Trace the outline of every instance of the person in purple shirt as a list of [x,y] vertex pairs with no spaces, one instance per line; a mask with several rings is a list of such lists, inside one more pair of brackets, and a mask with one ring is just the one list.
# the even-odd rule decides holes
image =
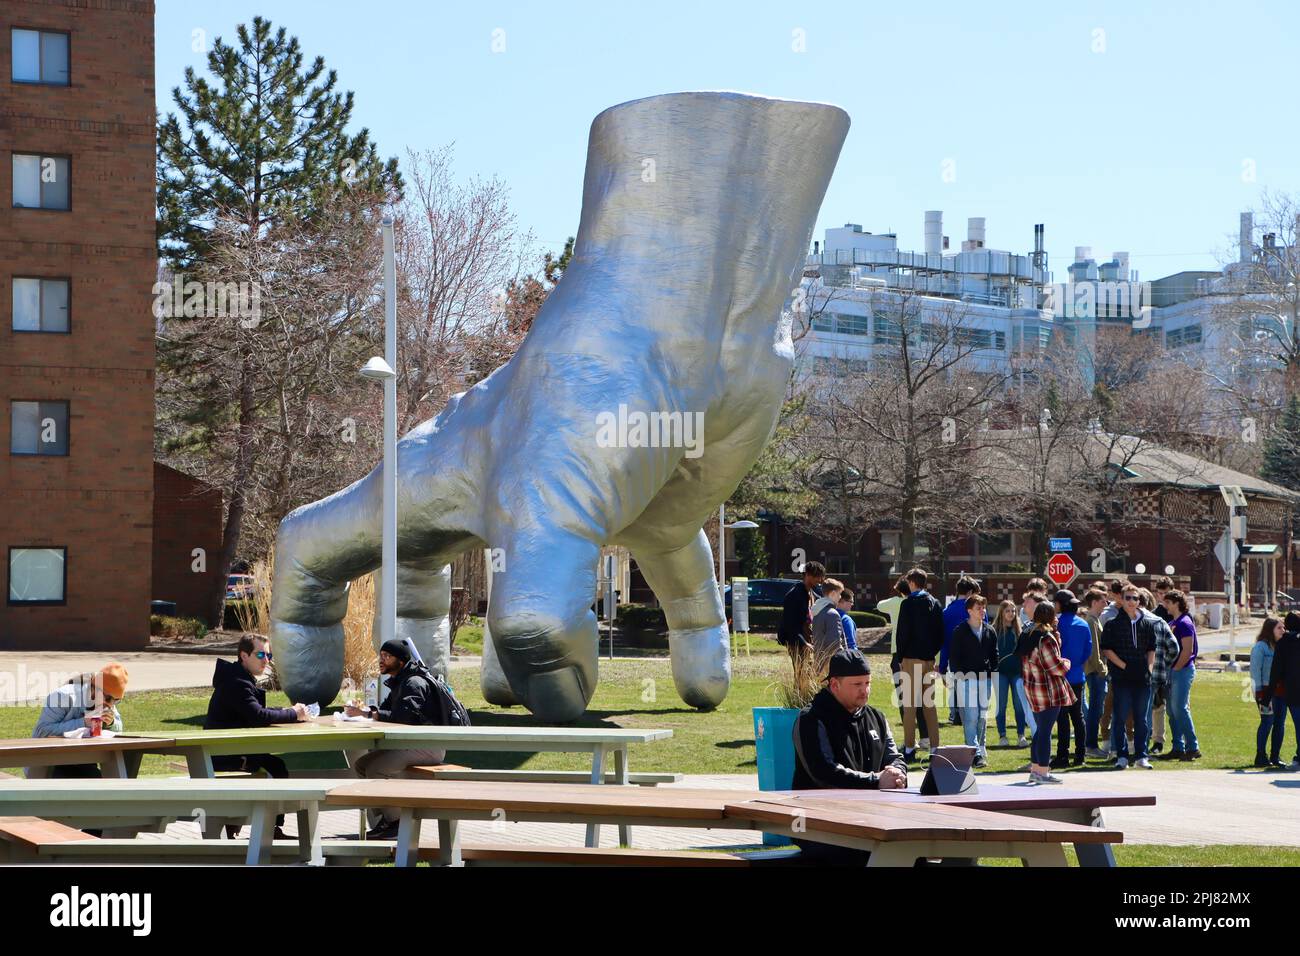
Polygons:
[[1195,626],[1189,614],[1186,596],[1179,590],[1171,590],[1164,596],[1164,605],[1170,616],[1170,626],[1181,647],[1180,653],[1171,670],[1166,705],[1172,738],[1171,749],[1167,758],[1189,761],[1201,758],[1190,706],[1190,694],[1195,675],[1195,661],[1199,650]]
[[975,580],[962,575],[957,582],[955,588],[956,597],[943,609],[944,640],[940,650],[938,668],[940,674],[944,675],[950,694],[950,703],[949,724],[960,725],[961,717],[957,704],[955,691],[951,679],[947,677],[949,660],[953,635],[956,630],[967,618],[966,601],[969,597],[980,593],[980,586]]

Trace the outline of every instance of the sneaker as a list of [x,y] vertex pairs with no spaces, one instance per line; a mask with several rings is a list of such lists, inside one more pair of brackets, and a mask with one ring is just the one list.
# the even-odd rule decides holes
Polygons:
[[1077,753],[1069,764],[1073,767],[1080,767],[1085,765],[1085,755],[1082,753]]
[[1190,751],[1187,751],[1182,754],[1180,758],[1182,761],[1187,762],[1193,761],[1199,759],[1204,755],[1198,750],[1194,750]]
[[1163,750],[1163,742],[1155,742],[1150,749],[1150,754],[1155,755],[1160,754]]
[[1010,746],[1009,739],[1004,735],[999,738],[998,746],[1005,748]]
[[1128,768],[1128,759],[1121,755],[1116,761],[1114,765],[1116,769],[1122,770]]
[[1032,781],[1038,784],[1060,784],[1064,781],[1050,772],[1045,774],[1030,773]]
[[1068,757],[1061,756],[1054,756],[1049,763],[1049,770],[1063,769],[1069,766],[1069,761]]
[[1108,756],[1106,752],[1099,748],[1095,747],[1087,748],[1086,755],[1087,757],[1093,759],[1107,759]]
[[1275,757],[1270,759],[1269,766],[1276,768],[1283,768],[1284,766],[1278,758]]
[[977,769],[985,768],[988,764],[984,756],[977,756],[973,762],[973,767]]
[[1016,744],[1017,748],[1024,748],[1029,746],[1030,742],[1024,735],[1020,735]]
[[928,737],[922,737],[919,742],[919,748],[925,750],[930,750],[930,741]]
[[915,748],[904,750],[904,756],[905,762],[909,764],[918,762],[917,749]]
[[1113,754],[1113,749],[1111,743],[1107,742],[1102,744],[1099,748],[1108,760]]
[[1253,767],[1258,768],[1264,768],[1270,765],[1267,757],[1262,754],[1258,754],[1255,759]]
[[1150,759],[1144,757],[1137,760],[1136,766],[1143,769],[1153,769],[1152,765],[1149,760]]
[[391,821],[384,818],[373,828],[366,833],[366,840],[389,840],[396,839],[398,833],[399,825],[398,821]]
[[1161,756],[1161,759],[1172,760],[1178,760],[1187,759],[1184,751],[1178,750],[1171,750]]

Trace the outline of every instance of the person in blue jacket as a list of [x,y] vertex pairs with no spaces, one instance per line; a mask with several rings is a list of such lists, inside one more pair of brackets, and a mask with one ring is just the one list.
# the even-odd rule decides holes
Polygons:
[[853,650],[857,649],[856,638],[856,626],[850,615],[854,600],[853,592],[847,587],[841,591],[837,605],[837,609],[841,615],[846,649]]
[[952,639],[956,630],[967,618],[966,601],[969,596],[980,594],[980,586],[975,580],[962,575],[957,582],[955,588],[956,597],[943,609],[943,619],[944,639],[940,650],[938,668],[940,674],[944,676],[950,695],[949,723],[958,726],[961,722],[961,713],[957,703],[953,681],[948,676]]
[[1074,735],[1074,766],[1082,766],[1085,761],[1086,731],[1082,707],[1083,689],[1086,683],[1085,666],[1092,652],[1092,632],[1087,620],[1078,615],[1080,604],[1073,592],[1067,589],[1056,591],[1054,600],[1058,613],[1058,629],[1062,645],[1061,656],[1070,661],[1070,668],[1066,677],[1076,701],[1068,707],[1063,707],[1057,721],[1057,752],[1050,765],[1051,769],[1061,769],[1072,765],[1069,754],[1071,727]]

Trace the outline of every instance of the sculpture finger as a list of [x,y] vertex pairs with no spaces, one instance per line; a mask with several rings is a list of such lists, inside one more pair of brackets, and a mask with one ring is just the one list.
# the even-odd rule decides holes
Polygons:
[[[397,612],[395,637],[400,640],[408,637],[414,644],[418,653],[430,670],[445,677],[449,674],[450,648],[451,568],[440,557],[422,562],[399,561],[397,576]],[[382,607],[377,599],[372,630],[373,642],[376,652],[382,643],[381,630]],[[375,591],[377,598],[381,594],[382,574],[381,570],[375,572]]]
[[674,684],[683,701],[699,709],[712,709],[722,702],[728,693],[731,676],[731,661],[728,629],[713,569],[713,554],[707,537],[702,529],[693,541],[676,551],[654,553],[641,550],[634,552],[638,567],[663,607],[669,628],[670,654]]

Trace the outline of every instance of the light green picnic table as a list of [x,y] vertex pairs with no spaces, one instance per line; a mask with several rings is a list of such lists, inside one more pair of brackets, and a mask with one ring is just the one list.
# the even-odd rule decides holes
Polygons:
[[38,816],[85,828],[117,828],[155,825],[177,819],[198,819],[205,832],[218,831],[226,820],[249,820],[251,833],[246,861],[251,866],[268,860],[274,833],[274,817],[281,813],[296,813],[298,825],[299,857],[303,862],[318,863],[322,861],[318,823],[319,806],[338,781],[301,779],[269,780],[220,779],[201,781],[179,778],[152,779],[108,779],[0,780],[0,816]]

